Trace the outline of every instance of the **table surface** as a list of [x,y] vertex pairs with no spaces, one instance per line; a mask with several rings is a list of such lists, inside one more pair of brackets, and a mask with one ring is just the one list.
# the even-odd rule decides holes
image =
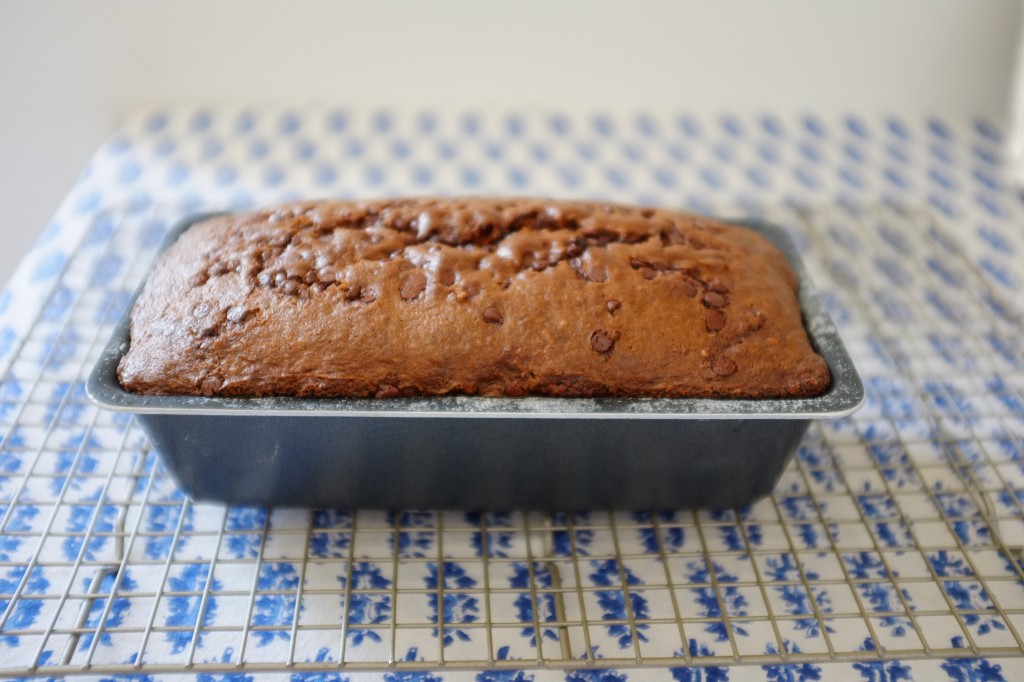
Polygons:
[[[1024,352],[1021,340],[1024,267],[1020,201],[1003,182],[1000,130],[985,120],[901,120],[892,118],[569,114],[557,112],[433,111],[195,107],[146,110],[131,118],[102,146],[0,298],[0,671],[24,675],[317,674],[337,679],[434,680],[1016,679],[1024,674]],[[743,510],[552,514],[265,510],[198,504],[182,498],[133,419],[97,410],[85,398],[81,383],[170,223],[195,211],[250,208],[295,197],[434,193],[529,194],[621,200],[767,218],[789,228],[866,382],[869,402],[852,418],[814,424],[771,497]]]

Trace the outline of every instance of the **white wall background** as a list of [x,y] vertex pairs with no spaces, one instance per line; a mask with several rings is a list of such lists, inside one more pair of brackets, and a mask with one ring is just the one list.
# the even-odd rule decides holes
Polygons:
[[701,112],[731,110],[896,112],[910,117],[930,112],[953,116],[983,114],[1002,121],[1008,109],[1020,11],[1017,0],[729,0],[633,0],[617,2],[590,0],[460,0],[355,2],[347,0],[176,0],[168,3],[149,0],[0,0],[0,282],[4,280],[45,224],[91,154],[123,114],[142,104],[184,101],[312,101],[425,105],[440,103],[599,108],[607,110],[666,109]]

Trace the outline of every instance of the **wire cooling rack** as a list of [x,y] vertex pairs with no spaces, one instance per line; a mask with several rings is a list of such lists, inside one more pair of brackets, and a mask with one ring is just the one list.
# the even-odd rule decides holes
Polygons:
[[1020,311],[989,287],[991,274],[973,267],[931,214],[890,206],[869,209],[788,207],[761,216],[789,227],[866,381],[869,403],[853,418],[813,425],[771,497],[741,510],[562,514],[266,510],[196,505],[178,493],[141,431],[129,417],[98,411],[85,399],[83,381],[174,215],[158,211],[101,212],[62,273],[0,383],[0,674],[498,668],[698,665],[1024,654],[1024,359]]

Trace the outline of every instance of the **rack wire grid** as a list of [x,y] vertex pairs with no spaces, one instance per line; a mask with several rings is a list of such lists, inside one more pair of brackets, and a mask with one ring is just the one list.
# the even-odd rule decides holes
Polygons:
[[791,206],[760,216],[789,227],[863,375],[869,401],[854,418],[814,423],[770,498],[737,510],[558,513],[381,512],[231,508],[197,504],[181,496],[132,418],[97,410],[87,401],[82,383],[174,216],[166,211],[107,211],[99,214],[50,293],[30,333],[18,346],[0,384],[0,659],[4,674],[503,668],[696,665],[1024,654],[1024,506],[1024,358],[1018,302],[1000,300],[984,272],[972,266],[932,214],[895,206],[811,208]]

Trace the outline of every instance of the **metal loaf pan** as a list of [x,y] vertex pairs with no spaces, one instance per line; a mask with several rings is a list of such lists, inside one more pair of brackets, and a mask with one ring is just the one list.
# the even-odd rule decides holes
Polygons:
[[[501,398],[467,396],[385,399],[216,398],[136,395],[122,389],[115,370],[129,343],[130,305],[88,379],[87,393],[99,407],[134,414],[181,488],[195,500],[260,505],[393,509],[406,508],[577,510],[730,507],[747,504],[770,492],[813,419],[842,417],[855,411],[864,400],[863,384],[788,235],[778,227],[758,222],[741,222],[777,244],[800,278],[799,297],[811,342],[828,363],[833,383],[827,394],[812,398],[785,400]],[[168,236],[164,249],[192,224],[207,216],[196,216],[179,223]]]

